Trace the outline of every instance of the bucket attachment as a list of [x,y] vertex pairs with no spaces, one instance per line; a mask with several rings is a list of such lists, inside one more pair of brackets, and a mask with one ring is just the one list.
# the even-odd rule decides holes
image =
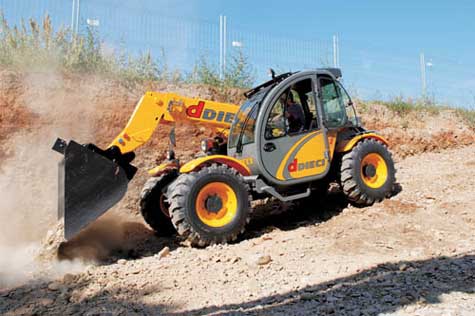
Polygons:
[[122,199],[127,190],[128,183],[134,175],[137,169],[128,163],[134,159],[133,153],[123,155],[118,148],[113,147],[104,151],[93,145],[81,145],[71,140],[69,143],[61,139],[57,139],[52,149],[64,155],[64,157],[59,164],[59,181],[58,218],[64,218],[64,227],[65,239],[69,240]]

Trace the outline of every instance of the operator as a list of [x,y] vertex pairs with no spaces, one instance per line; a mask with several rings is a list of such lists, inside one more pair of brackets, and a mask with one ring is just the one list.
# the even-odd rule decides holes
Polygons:
[[285,103],[286,105],[286,109],[285,114],[287,121],[288,133],[297,133],[302,132],[305,124],[305,115],[302,106],[294,101],[294,96],[291,90],[288,95],[287,99]]

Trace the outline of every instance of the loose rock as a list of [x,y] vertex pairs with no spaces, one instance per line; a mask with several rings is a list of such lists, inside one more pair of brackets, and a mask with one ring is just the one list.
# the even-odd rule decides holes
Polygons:
[[267,255],[263,255],[258,258],[257,263],[259,265],[265,265],[271,262],[272,261],[271,256]]
[[61,284],[57,282],[52,282],[48,284],[48,289],[52,291],[57,291],[61,288]]
[[169,255],[170,254],[170,250],[167,246],[163,248],[157,255],[159,259],[161,259]]

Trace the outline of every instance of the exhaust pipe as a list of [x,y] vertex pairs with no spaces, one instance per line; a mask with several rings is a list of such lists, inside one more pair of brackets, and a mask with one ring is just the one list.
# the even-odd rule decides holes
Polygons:
[[58,219],[64,218],[64,232],[66,241],[71,239],[122,199],[127,191],[128,182],[132,179],[138,169],[129,163],[135,158],[134,153],[121,154],[120,149],[114,146],[103,150],[92,144],[82,145],[72,140],[68,142],[58,138],[51,149],[65,156],[59,163]]

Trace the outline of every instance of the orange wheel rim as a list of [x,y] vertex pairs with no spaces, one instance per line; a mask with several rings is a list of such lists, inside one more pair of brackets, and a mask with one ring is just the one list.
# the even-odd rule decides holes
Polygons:
[[387,165],[384,159],[380,154],[374,153],[370,153],[363,158],[361,162],[361,177],[364,183],[370,188],[377,189],[381,187],[386,183],[388,176],[388,170]]
[[225,183],[221,182],[213,182],[206,185],[199,191],[195,205],[198,218],[206,225],[212,227],[222,227],[232,222],[235,217],[236,217],[238,204],[237,201],[237,195],[231,187]]

